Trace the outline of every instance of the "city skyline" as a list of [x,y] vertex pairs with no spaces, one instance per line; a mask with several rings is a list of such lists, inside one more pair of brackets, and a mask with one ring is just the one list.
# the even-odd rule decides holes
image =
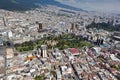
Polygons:
[[[120,20],[119,7],[113,8],[120,5],[113,5],[115,4],[119,4],[119,0],[103,0],[99,1],[93,0],[0,0],[0,80],[120,80],[120,24]],[[118,14],[112,14],[113,12]],[[100,6],[103,5],[105,6]]]

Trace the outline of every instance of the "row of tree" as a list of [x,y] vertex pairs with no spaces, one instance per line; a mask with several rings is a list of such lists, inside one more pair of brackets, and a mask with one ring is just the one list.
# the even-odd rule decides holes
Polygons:
[[89,25],[85,27],[87,28],[91,28],[102,29],[109,31],[120,31],[120,25],[115,25],[108,23],[103,23],[105,22],[101,23],[97,23],[93,22]]

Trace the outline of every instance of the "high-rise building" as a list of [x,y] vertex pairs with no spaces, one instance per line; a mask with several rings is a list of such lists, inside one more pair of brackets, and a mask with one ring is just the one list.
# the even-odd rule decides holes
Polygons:
[[44,31],[46,26],[45,23],[38,23],[39,26],[38,31],[39,32],[43,32]]
[[8,37],[10,40],[13,36],[13,35],[12,31],[9,31],[8,33]]
[[39,29],[43,29],[43,27],[42,23],[39,23]]
[[6,18],[4,16],[3,19],[4,27],[8,26],[7,25],[6,22]]
[[99,17],[95,17],[93,21],[95,22],[93,23],[98,23],[99,21]]
[[96,44],[99,45],[103,45],[104,41],[101,37],[98,37],[96,41]]
[[48,57],[47,52],[47,45],[41,45],[41,55],[43,58]]
[[70,30],[72,33],[76,32],[79,28],[78,24],[74,23],[71,23],[71,27]]

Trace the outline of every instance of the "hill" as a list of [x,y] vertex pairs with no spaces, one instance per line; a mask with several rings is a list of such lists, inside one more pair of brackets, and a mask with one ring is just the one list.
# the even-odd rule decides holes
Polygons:
[[82,9],[73,7],[71,6],[66,5],[54,0],[0,0],[0,9],[11,10],[9,11],[15,10],[19,10],[17,11],[22,10],[28,10],[36,8],[39,8],[41,5],[43,7],[49,5],[55,6],[63,8],[72,9],[70,10],[84,11]]

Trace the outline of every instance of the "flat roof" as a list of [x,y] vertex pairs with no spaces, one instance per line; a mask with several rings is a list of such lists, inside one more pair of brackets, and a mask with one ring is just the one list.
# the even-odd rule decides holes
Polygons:
[[4,55],[3,56],[5,55],[5,47],[1,46],[0,47],[0,55]]

